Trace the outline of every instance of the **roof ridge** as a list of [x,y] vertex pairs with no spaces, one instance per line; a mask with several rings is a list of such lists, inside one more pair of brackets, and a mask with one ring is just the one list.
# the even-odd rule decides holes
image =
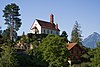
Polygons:
[[46,22],[47,23],[51,23],[45,20],[37,19],[36,19],[38,21]]
[[74,47],[77,43],[69,43],[67,47],[68,49],[69,50]]

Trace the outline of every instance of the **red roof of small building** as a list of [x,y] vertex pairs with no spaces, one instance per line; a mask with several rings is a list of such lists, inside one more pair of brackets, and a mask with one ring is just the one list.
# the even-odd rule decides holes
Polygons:
[[41,20],[36,19],[42,28],[45,28],[55,30],[60,31],[58,27],[56,30],[56,25],[54,23],[52,24],[49,22]]
[[77,43],[69,43],[67,46],[68,50],[72,49]]

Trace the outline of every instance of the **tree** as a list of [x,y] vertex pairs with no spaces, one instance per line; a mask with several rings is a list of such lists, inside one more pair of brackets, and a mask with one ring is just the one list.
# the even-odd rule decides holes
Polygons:
[[7,30],[4,30],[2,34],[4,42],[5,44],[7,41],[7,44],[10,38],[9,35],[10,34],[10,30],[9,29],[5,29]]
[[[2,35],[2,30],[1,30],[0,31],[0,44],[3,43],[2,40],[2,36],[1,33]],[[0,26],[0,30],[1,28]]]
[[33,58],[29,57],[31,56],[26,53],[20,53],[18,54],[17,52],[16,57],[16,58],[18,62],[19,67],[35,67],[34,64],[35,66],[34,62],[35,61],[31,59]]
[[[1,30],[0,31],[0,44],[3,43],[2,37],[1,33],[2,35],[2,30]],[[0,28],[1,29],[1,27]]]
[[2,31],[0,26],[0,36],[2,32]]
[[39,42],[35,40],[36,41],[31,42],[31,44],[33,47],[33,49],[29,49],[28,52],[28,53],[30,56],[32,60],[34,65],[36,66],[34,67],[47,67],[48,65],[48,64],[45,60],[41,60],[43,59],[42,56],[42,55],[38,48],[39,46]]
[[[5,6],[4,10],[3,10],[4,15],[3,16],[5,18],[5,25],[7,25],[7,29],[9,29],[10,30],[9,33],[6,34],[9,34],[10,37],[10,40],[12,40],[15,39],[16,36],[17,36],[16,31],[18,31],[21,26],[22,23],[21,23],[21,19],[19,18],[20,14],[19,14],[19,11],[20,9],[19,9],[19,6],[17,6],[15,3],[12,3]],[[5,30],[5,31],[7,31]],[[10,33],[10,34],[9,33]]]
[[75,44],[75,42],[80,44],[82,40],[81,36],[82,38],[81,33],[81,29],[80,31],[81,26],[79,25],[77,21],[76,22],[73,28],[71,35],[71,42],[74,42]]
[[68,37],[67,39],[68,36],[66,32],[67,31],[63,31],[61,35],[62,38],[63,36],[65,40],[68,44]]
[[67,61],[69,54],[69,53],[66,47],[66,43],[64,39],[65,38],[60,37],[56,35],[48,35],[47,37],[43,39],[42,43],[40,44],[39,49],[42,55],[44,61],[45,59],[46,63],[47,61],[49,65],[48,67],[68,67],[68,61],[67,63],[68,59]]
[[14,51],[11,47],[7,46],[3,46],[1,47],[2,49],[0,60],[0,67],[17,67],[17,62],[14,56]]
[[97,47],[95,51],[94,56],[91,60],[92,62],[92,67],[100,67],[100,42],[98,42],[97,45]]

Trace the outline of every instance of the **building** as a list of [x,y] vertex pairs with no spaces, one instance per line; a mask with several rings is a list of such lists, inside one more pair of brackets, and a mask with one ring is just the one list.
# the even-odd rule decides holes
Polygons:
[[35,20],[31,27],[31,32],[34,34],[54,34],[59,35],[60,31],[58,27],[58,24],[55,24],[54,21],[54,15],[52,13],[50,16],[50,22],[45,21],[37,19]]
[[82,55],[86,52],[81,46],[76,43],[69,43],[67,46],[68,49],[70,53],[70,55],[69,59],[73,62],[79,61],[80,63],[81,59],[80,59]]

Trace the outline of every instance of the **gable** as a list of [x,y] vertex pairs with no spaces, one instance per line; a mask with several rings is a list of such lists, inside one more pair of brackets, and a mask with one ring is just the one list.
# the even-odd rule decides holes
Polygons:
[[69,43],[67,46],[68,50],[72,49],[76,44],[77,43]]
[[35,28],[34,27],[40,28],[41,27],[37,20],[35,20],[32,25],[31,28],[31,30]]
[[68,50],[71,51],[78,51],[83,53],[84,54],[86,52],[84,48],[76,43],[69,43],[67,46]]

